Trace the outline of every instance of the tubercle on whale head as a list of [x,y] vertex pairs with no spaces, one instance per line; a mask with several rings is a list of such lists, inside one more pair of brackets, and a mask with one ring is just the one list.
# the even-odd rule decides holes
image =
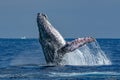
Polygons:
[[44,19],[48,19],[47,15],[43,13],[37,13],[37,19],[41,20]]
[[42,27],[40,26],[44,27],[42,26],[46,27],[46,25],[51,25],[49,21],[48,22],[48,18],[46,14],[42,13],[37,13],[37,20],[38,28]]

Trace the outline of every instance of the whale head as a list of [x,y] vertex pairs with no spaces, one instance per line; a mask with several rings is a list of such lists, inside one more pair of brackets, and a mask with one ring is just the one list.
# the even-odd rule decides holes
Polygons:
[[[51,43],[56,43],[52,45],[55,45],[57,44],[58,46],[59,47],[61,45],[65,45],[65,41],[62,36],[51,24],[48,20],[48,19],[47,15],[42,13],[38,13],[37,16],[37,23],[39,31],[39,36],[40,40],[44,40],[41,42],[45,41]],[[57,47],[57,46],[56,46],[56,47]]]

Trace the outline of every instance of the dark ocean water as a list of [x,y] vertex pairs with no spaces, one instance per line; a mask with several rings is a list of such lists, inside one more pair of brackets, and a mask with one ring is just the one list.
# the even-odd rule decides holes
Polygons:
[[[46,65],[43,53],[38,40],[36,39],[0,39],[0,80],[15,80],[13,79],[22,80],[61,80],[67,80],[65,79],[72,80],[120,80],[120,39],[97,39],[102,49],[110,60],[111,60],[112,64],[112,65],[93,66],[73,66],[69,65],[63,66],[46,66]],[[67,39],[68,41],[72,39]]]

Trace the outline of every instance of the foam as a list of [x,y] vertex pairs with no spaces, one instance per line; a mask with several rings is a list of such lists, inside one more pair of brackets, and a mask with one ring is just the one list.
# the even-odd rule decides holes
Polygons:
[[96,40],[95,42],[93,42],[83,46],[84,47],[81,47],[78,49],[72,52],[68,53],[64,56],[62,61],[61,64],[64,65],[84,65],[88,66],[101,65],[111,65],[112,63],[111,62],[107,57],[104,52],[103,50],[102,52],[102,50]]

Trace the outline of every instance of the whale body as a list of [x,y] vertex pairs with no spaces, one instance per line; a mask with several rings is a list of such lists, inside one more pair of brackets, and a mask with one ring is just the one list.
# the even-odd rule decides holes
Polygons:
[[47,15],[46,15],[42,13],[38,13],[37,16],[37,24],[39,32],[39,41],[42,47],[46,62],[48,63],[46,64],[52,64],[59,65],[62,60],[63,56],[67,53],[71,52],[77,49],[85,44],[95,41],[95,39],[91,37],[79,38],[76,39],[70,42],[66,42],[62,36],[52,25],[48,20],[48,19]]

